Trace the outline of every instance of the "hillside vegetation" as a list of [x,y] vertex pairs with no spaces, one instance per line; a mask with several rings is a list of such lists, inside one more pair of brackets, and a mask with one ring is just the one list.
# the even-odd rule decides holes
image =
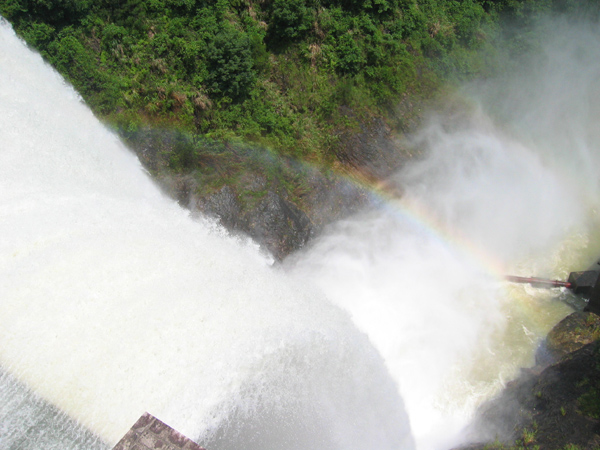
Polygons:
[[12,23],[18,33],[72,83],[99,117],[119,130],[125,138],[134,139],[142,126],[184,130],[188,137],[175,149],[170,147],[166,164],[173,170],[188,170],[203,164],[208,142],[249,142],[273,149],[276,153],[327,165],[334,160],[341,133],[360,129],[360,124],[374,117],[381,117],[395,132],[407,131],[416,120],[415,105],[432,96],[444,83],[485,75],[495,68],[491,63],[504,16],[524,22],[531,14],[552,9],[569,9],[571,1],[471,0],[449,1],[437,0],[206,0],[0,0],[0,14]]

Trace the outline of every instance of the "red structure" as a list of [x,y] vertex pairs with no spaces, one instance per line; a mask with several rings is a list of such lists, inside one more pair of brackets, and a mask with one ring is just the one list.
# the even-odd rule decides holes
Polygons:
[[153,450],[157,449],[164,450],[206,450],[197,444],[153,416],[145,412],[125,435],[116,445],[112,450]]
[[570,282],[566,282],[557,280],[552,280],[535,277],[506,276],[505,279],[508,281],[517,283],[530,284],[536,287],[562,287],[571,288],[572,286]]
[[571,272],[567,281],[552,280],[534,277],[506,276],[505,279],[510,282],[530,284],[536,287],[548,288],[559,287],[564,287],[569,289],[574,293],[588,299],[588,303],[584,309],[584,311],[600,315],[600,271],[596,270],[587,270],[589,271]]

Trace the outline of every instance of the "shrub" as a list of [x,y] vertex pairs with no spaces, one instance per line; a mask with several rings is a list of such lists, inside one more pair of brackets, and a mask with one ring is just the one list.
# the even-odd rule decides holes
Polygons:
[[312,27],[313,15],[312,10],[305,5],[305,0],[274,0],[270,8],[269,15],[269,21],[268,38],[271,43],[276,44],[281,42],[286,43],[300,40],[305,36]]
[[476,43],[476,35],[481,25],[484,15],[484,11],[481,5],[475,3],[471,0],[462,2],[461,3],[455,2],[451,4],[450,12],[452,20],[455,24],[454,28],[457,36],[461,43],[467,45],[472,45]]
[[206,82],[208,90],[212,93],[222,97],[226,96],[234,100],[241,100],[247,96],[256,81],[256,73],[253,68],[253,62],[250,42],[247,35],[230,26],[226,26],[223,30],[215,35],[207,48],[206,57],[208,73]]
[[67,74],[70,80],[78,85],[77,87],[86,91],[97,89],[97,81],[99,77],[95,60],[93,56],[74,35],[67,31],[62,33],[57,40],[51,43],[49,47],[49,51],[53,65],[62,73]]
[[337,69],[340,73],[353,75],[358,73],[364,61],[360,48],[356,42],[350,34],[347,33],[340,36],[337,40],[336,55],[337,53]]
[[6,18],[19,25],[21,21],[31,21],[35,19],[57,27],[62,27],[73,24],[79,20],[87,14],[89,10],[91,2],[90,0],[7,0],[1,6],[0,11]]
[[55,33],[55,28],[47,24],[34,22],[28,25],[23,31],[23,37],[28,44],[43,51],[46,50],[51,41],[54,39]]
[[48,47],[48,57],[50,61],[74,86],[79,93],[93,106],[104,112],[114,109],[120,97],[118,85],[112,81],[106,73],[99,70],[96,59],[92,51],[84,46],[73,33],[72,29],[68,28],[60,33],[57,39],[50,43]]

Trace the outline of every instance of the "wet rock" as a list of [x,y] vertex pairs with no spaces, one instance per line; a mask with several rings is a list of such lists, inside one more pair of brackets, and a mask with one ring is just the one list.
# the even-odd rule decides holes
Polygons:
[[174,450],[206,450],[166,424],[148,413],[144,413],[131,428],[115,446],[112,450],[149,450],[153,449]]
[[259,173],[248,171],[239,178],[234,187],[227,185],[215,192],[202,195],[195,177],[191,175],[183,176],[164,176],[160,181],[163,188],[183,206],[218,220],[220,224],[233,234],[242,234],[251,237],[278,260],[282,260],[290,254],[305,246],[310,239],[327,224],[345,217],[370,205],[373,197],[364,189],[341,177],[323,173],[317,170],[303,168],[302,177],[306,193],[292,201],[292,195],[279,183],[267,180],[265,176]]
[[360,123],[360,132],[345,132],[340,137],[340,146],[337,152],[338,159],[345,164],[355,168],[369,176],[378,179],[387,178],[400,168],[403,162],[402,153],[392,138],[390,129],[382,119],[376,118],[368,123]]
[[359,186],[344,178],[324,175],[319,172],[315,171],[306,176],[306,182],[310,187],[307,194],[303,199],[306,206],[306,212],[314,226],[316,231],[320,230],[326,225],[338,220],[342,219],[367,207],[371,204],[372,199],[369,193],[366,189]]
[[349,107],[343,111],[357,127],[342,134],[338,157],[344,164],[336,176],[331,171],[322,171],[290,158],[280,156],[275,158],[271,153],[249,146],[208,141],[201,145],[189,135],[181,131],[144,127],[134,130],[121,130],[121,135],[138,156],[143,165],[155,177],[162,189],[183,207],[215,218],[232,233],[249,235],[280,260],[304,246],[310,238],[332,222],[342,219],[373,204],[373,196],[343,172],[358,173],[373,183],[379,183],[407,159],[407,155],[399,152],[389,127],[382,119],[375,118],[364,123],[357,119]]
[[193,207],[196,192],[198,188],[197,182],[192,175],[171,175],[167,176],[157,177],[158,184],[169,196],[173,198],[183,207],[189,209]]
[[[600,387],[600,343],[589,344],[570,354],[559,363],[546,368],[538,375],[527,373],[508,385],[500,396],[482,407],[475,422],[471,428],[471,434],[477,436],[481,442],[498,442],[502,444],[515,444],[523,446],[537,446],[541,449],[554,450],[562,449],[569,445],[577,445],[580,450],[597,449],[600,445],[600,422],[598,414],[600,410],[598,391]],[[480,444],[462,448],[500,448],[490,444]]]
[[239,204],[237,196],[233,189],[229,186],[225,186],[218,191],[206,197],[201,198],[196,201],[196,206],[198,210],[207,215],[218,219],[223,226],[231,230],[239,229],[240,224],[241,208]]
[[252,209],[246,213],[241,224],[241,229],[269,251],[277,260],[281,260],[291,252],[304,246],[312,234],[312,225],[306,214],[292,203],[285,200],[280,196],[272,191],[268,191],[267,195]]
[[544,342],[540,347],[536,355],[536,364],[544,366],[559,361],[569,354],[588,344],[592,343],[600,338],[600,316],[589,312],[575,312],[564,319],[555,326],[548,334]]
[[249,172],[245,174],[239,182],[240,188],[250,192],[256,193],[258,192],[265,191],[268,186],[267,178],[261,175]]
[[135,152],[143,166],[152,173],[157,174],[164,170],[168,171],[169,163],[169,157],[176,149],[180,149],[183,146],[193,146],[190,137],[184,133],[175,129],[166,129],[144,126],[134,131],[120,130],[120,134],[129,147]]

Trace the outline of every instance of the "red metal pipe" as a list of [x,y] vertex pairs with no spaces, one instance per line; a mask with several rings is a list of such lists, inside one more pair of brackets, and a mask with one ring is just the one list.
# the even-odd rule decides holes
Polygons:
[[506,280],[511,282],[529,284],[536,287],[544,287],[548,288],[555,287],[562,287],[571,288],[573,283],[563,281],[546,279],[535,277],[528,277],[510,276],[510,275],[505,277]]

